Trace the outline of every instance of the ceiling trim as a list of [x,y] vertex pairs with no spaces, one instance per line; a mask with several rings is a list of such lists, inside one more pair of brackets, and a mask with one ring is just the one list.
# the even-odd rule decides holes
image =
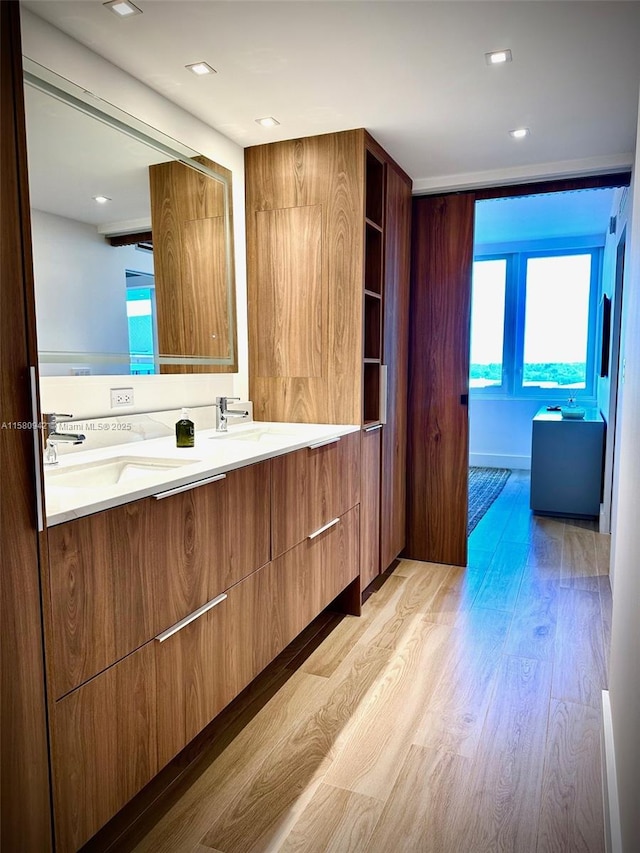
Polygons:
[[584,176],[604,175],[630,171],[634,162],[635,154],[629,153],[621,155],[587,158],[577,160],[509,168],[490,171],[416,179],[413,183],[413,195],[437,194],[490,187],[516,185]]

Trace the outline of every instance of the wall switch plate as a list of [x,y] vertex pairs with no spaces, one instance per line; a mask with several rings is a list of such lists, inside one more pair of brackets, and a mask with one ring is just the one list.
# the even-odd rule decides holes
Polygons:
[[130,406],[134,404],[134,393],[133,388],[110,388],[111,400],[111,408],[125,406]]

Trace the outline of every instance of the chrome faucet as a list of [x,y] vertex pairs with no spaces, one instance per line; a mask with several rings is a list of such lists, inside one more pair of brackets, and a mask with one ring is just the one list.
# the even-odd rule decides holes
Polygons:
[[249,416],[249,411],[238,411],[228,410],[228,401],[238,401],[241,398],[235,397],[218,396],[215,403],[216,409],[216,422],[215,429],[219,432],[227,432],[227,421],[230,416],[244,418]]
[[67,414],[48,413],[42,415],[43,421],[43,440],[45,444],[44,457],[44,465],[56,465],[58,461],[57,454],[57,442],[65,442],[77,445],[83,443],[86,439],[85,435],[81,433],[59,432],[56,427],[61,420],[65,421],[71,419],[73,415]]

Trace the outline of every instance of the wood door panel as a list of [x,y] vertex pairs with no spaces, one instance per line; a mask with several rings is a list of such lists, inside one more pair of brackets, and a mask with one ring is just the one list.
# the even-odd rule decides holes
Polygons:
[[[30,429],[1,429],[0,434],[0,462],[3,484],[0,518],[2,533],[2,560],[0,602],[2,633],[0,669],[2,673],[0,693],[1,743],[0,784],[1,794],[0,849],[8,851],[36,851],[46,853],[52,848],[46,704],[42,628],[40,560],[46,566],[46,539],[37,530],[35,476],[39,463]],[[0,3],[0,124],[1,130],[0,257],[0,362],[2,366],[0,400],[3,422],[24,425],[34,420],[29,393],[29,366],[37,364],[27,160],[24,114],[24,93],[19,3]]]
[[384,317],[383,334],[383,361],[387,366],[387,417],[382,434],[380,548],[380,570],[384,572],[405,546],[406,535],[407,421],[410,257],[411,223],[411,184],[404,175],[388,166],[386,203]]
[[156,683],[152,643],[148,644],[56,703],[53,708],[53,774],[57,849],[64,853],[75,851],[86,841],[157,773],[155,704],[156,700]]
[[468,395],[470,304],[473,249],[474,195],[470,194],[419,198],[414,201],[409,371],[407,556],[413,559],[465,566],[467,554],[468,406],[461,403],[461,395]]
[[322,205],[256,212],[257,265],[261,272],[260,316],[256,325],[257,335],[257,375],[261,377],[294,377],[317,378],[323,375],[326,341],[323,336],[323,306],[324,300],[322,270]]
[[[381,570],[380,551],[381,504],[380,500],[381,470],[381,429],[373,431],[363,431],[361,438],[361,501],[360,524],[361,581],[363,590],[379,575]],[[383,480],[389,472],[383,471]]]

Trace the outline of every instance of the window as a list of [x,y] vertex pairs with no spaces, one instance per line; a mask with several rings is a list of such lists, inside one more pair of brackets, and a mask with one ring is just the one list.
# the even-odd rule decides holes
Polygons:
[[507,261],[503,258],[478,261],[474,263],[472,286],[471,339],[471,353],[470,388],[501,387],[503,383],[503,364],[506,284],[507,278]]
[[580,251],[517,253],[496,257],[476,259],[473,266],[471,330],[470,388],[477,394],[495,394],[520,397],[533,396],[566,398],[570,394],[587,397],[594,394],[595,318],[601,256],[599,249]]

